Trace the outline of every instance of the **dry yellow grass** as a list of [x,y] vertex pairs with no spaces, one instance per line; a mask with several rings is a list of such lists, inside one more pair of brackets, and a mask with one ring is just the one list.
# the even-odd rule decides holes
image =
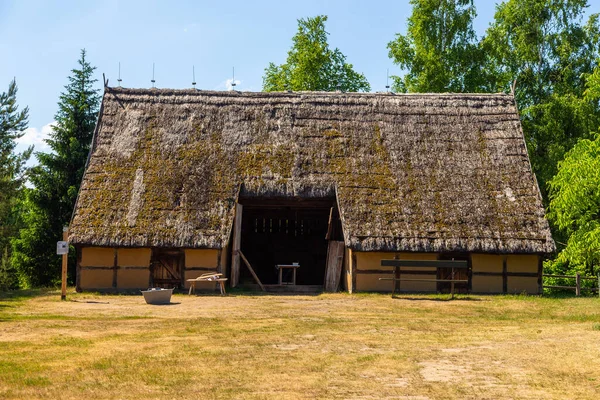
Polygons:
[[600,300],[589,298],[557,298],[470,296],[451,301],[439,296],[405,296],[329,294],[314,296],[296,296],[235,294],[226,297],[174,295],[172,306],[146,306],[141,296],[115,296],[71,293],[67,302],[61,302],[56,292],[38,292],[0,297],[0,398],[123,399],[135,398],[256,399],[308,399],[319,398],[364,399],[576,399],[597,398],[600,391]]

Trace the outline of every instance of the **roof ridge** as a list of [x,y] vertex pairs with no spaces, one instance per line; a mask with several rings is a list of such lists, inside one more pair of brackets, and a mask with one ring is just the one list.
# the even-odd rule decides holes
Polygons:
[[188,88],[135,88],[113,87],[108,86],[104,88],[109,92],[116,92],[138,94],[185,94],[237,96],[243,95],[278,96],[308,95],[323,96],[360,96],[373,97],[380,96],[393,97],[397,96],[402,97],[506,97],[513,98],[513,94],[499,92],[497,93],[462,93],[454,92],[432,93],[404,93],[382,92],[343,92],[313,91],[293,91],[279,92],[245,91],[229,91],[207,90]]

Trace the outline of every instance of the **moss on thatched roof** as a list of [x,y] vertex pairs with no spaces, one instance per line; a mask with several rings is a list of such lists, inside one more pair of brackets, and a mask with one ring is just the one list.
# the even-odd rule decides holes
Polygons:
[[500,94],[428,94],[416,95],[321,93],[253,93],[107,88],[91,153],[71,225],[70,239],[73,243],[106,246],[225,247],[229,238],[237,196],[320,197],[337,195],[346,244],[358,251],[456,251],[545,253],[555,249],[537,186],[531,170],[518,115],[512,96]]

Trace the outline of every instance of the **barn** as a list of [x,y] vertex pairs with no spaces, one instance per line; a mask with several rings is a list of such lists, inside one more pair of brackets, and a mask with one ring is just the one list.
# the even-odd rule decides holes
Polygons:
[[[388,291],[391,283],[378,279],[391,276],[392,270],[381,267],[381,259],[420,260],[465,260],[467,265],[461,290],[476,293],[540,293],[542,258],[555,249],[528,155],[514,98],[506,94],[422,94],[293,92],[265,93],[156,89],[131,89],[106,87],[87,165],[70,225],[69,240],[77,249],[77,290],[125,291],[153,286],[187,287],[187,280],[212,271],[224,273],[230,285],[252,287],[257,283],[252,271],[265,287],[282,288],[277,265],[296,265],[296,285],[285,285],[285,291],[305,288],[322,289],[327,276],[327,290]],[[444,274],[443,267],[409,271],[406,276],[431,277],[431,281],[401,281],[400,291],[436,292],[444,290],[444,283],[433,281]]]

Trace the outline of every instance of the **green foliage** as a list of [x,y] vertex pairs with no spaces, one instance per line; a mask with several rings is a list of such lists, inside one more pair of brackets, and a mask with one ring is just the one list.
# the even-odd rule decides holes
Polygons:
[[9,256],[8,247],[5,247],[4,252],[0,256],[0,290],[4,291],[17,289],[19,288],[19,284],[17,272],[10,262]]
[[[11,262],[17,269],[25,287],[53,286],[59,283],[60,258],[55,255],[56,241],[62,240],[53,226],[57,221],[47,214],[47,210],[38,206],[32,199],[36,195],[37,189],[29,189],[23,204],[23,212],[22,217],[25,228],[20,230],[19,236],[12,241],[13,249]],[[55,205],[48,203],[49,208]]]
[[547,199],[548,183],[556,173],[559,161],[565,157],[565,153],[575,145],[580,138],[591,138],[590,132],[596,130],[600,121],[600,113],[597,106],[583,98],[573,94],[566,94],[562,95],[552,94],[545,101],[523,109],[521,113],[523,128],[533,170],[536,174],[544,199]]
[[492,91],[508,91],[512,82],[517,79],[515,97],[521,112],[523,127],[533,168],[545,201],[547,200],[548,182],[556,173],[558,163],[579,138],[590,138],[589,133],[597,127],[600,116],[598,105],[584,98],[586,77],[593,71],[599,55],[600,29],[597,14],[592,15],[586,25],[582,23],[583,14],[587,0],[508,0],[498,6],[494,21],[487,31],[482,43],[486,56],[486,75]]
[[489,58],[488,67],[494,72],[491,76],[496,78],[494,86],[500,90],[508,90],[513,80],[517,79],[516,99],[522,109],[543,101],[552,94],[560,95],[572,93],[581,96],[585,83],[582,74],[590,72],[593,68],[593,60],[598,56],[598,46],[600,35],[598,29],[598,14],[592,15],[586,25],[582,25],[582,16],[588,0],[510,0],[498,5],[494,21],[489,28],[483,41],[484,48]]
[[549,216],[555,223],[568,237],[566,245],[554,263],[554,268],[560,271],[573,273],[577,272],[594,274],[600,272],[600,135],[593,140],[583,139],[576,144],[567,154],[564,161],[560,162],[558,172],[550,183],[550,211]]
[[354,71],[352,64],[346,63],[346,56],[342,54],[340,50],[336,48],[332,50],[328,47],[327,38],[328,34],[325,30],[326,15],[317,17],[298,20],[298,31],[292,40],[293,44],[288,54],[286,63],[278,66],[271,62],[265,70],[265,74],[263,78],[263,90],[268,92],[289,90],[300,91],[331,91],[340,90],[349,92],[370,91],[370,86],[364,75]]
[[[95,69],[86,61],[86,51],[82,50],[78,69],[73,69],[69,81],[60,97],[56,118],[56,124],[47,142],[52,149],[52,153],[36,153],[40,164],[31,170],[31,181],[35,188],[28,191],[23,213],[23,218],[27,228],[21,230],[19,238],[13,240],[13,261],[30,286],[51,285],[60,278],[60,258],[55,255],[55,242],[62,239],[62,228],[69,223],[84,170],[90,147],[100,100],[99,92],[92,87],[96,81],[92,76]],[[70,279],[74,277],[74,260],[71,256],[69,268]]]
[[600,93],[600,58],[596,62],[596,66],[593,72],[587,76],[587,81],[586,90],[584,91],[584,95],[585,99],[593,103],[599,109]]
[[404,77],[394,77],[393,90],[401,92],[475,92],[485,90],[486,80],[482,69],[483,53],[478,43],[472,24],[477,12],[472,0],[410,0],[414,10],[408,20],[407,35],[397,34],[395,40],[388,43],[389,57],[402,68],[409,71]]
[[17,279],[13,268],[9,262],[9,248],[10,239],[15,236],[20,226],[20,219],[16,209],[19,205],[19,200],[22,196],[27,170],[24,165],[29,158],[33,149],[32,147],[20,154],[15,153],[16,140],[23,136],[28,122],[28,108],[19,111],[16,98],[18,90],[15,79],[9,83],[8,91],[0,94],[0,288],[13,288]]

